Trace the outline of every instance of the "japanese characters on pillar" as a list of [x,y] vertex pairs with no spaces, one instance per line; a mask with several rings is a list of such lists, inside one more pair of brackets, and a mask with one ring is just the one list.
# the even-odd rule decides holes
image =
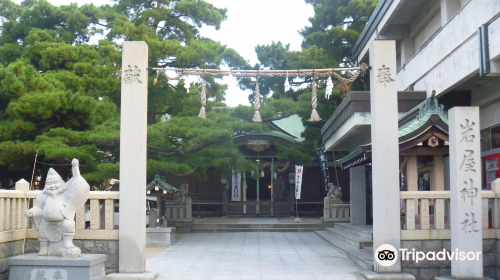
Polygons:
[[[456,107],[449,110],[450,159],[451,207],[451,251],[458,249],[458,252],[475,252],[473,253],[482,252],[482,225],[481,174],[479,166],[480,162],[479,111],[479,107]],[[480,258],[472,260],[464,259],[466,260],[452,259],[452,276],[459,278],[481,278],[483,275],[482,254],[479,254]]]
[[241,173],[237,170],[232,170],[232,178],[231,201],[241,201]]
[[296,164],[295,169],[295,197],[296,199],[300,199],[301,193],[301,187],[303,172],[303,166],[297,166]]
[[145,42],[137,41],[127,41],[123,43],[122,63],[123,67],[121,88],[120,151],[120,216],[127,219],[119,219],[119,227],[128,229],[119,231],[119,273],[145,273],[146,230],[145,232],[146,216],[143,211],[146,207],[146,192],[137,186],[143,186],[147,181],[147,120],[148,98],[147,76],[148,58],[148,47]]
[[124,83],[128,84],[133,83],[137,83],[141,84],[142,82],[141,72],[142,72],[137,65],[135,65],[132,67],[131,65],[127,65],[127,66],[123,71],[123,77]]
[[382,266],[376,261],[378,248],[385,244],[392,245],[398,253],[401,242],[399,169],[398,117],[397,66],[396,42],[392,40],[376,40],[371,43],[369,49],[369,63],[371,67],[370,80],[371,133],[372,149],[372,181],[373,241],[374,271],[378,273],[401,273],[401,258],[397,258],[391,266]]

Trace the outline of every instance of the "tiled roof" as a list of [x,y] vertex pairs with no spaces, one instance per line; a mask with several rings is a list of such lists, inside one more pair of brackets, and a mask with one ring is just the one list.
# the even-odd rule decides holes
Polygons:
[[274,121],[272,123],[287,133],[291,135],[299,140],[304,140],[301,136],[302,133],[305,129],[304,124],[303,126],[302,119],[297,115],[292,115],[290,117]]
[[155,179],[146,186],[146,190],[147,189],[157,184],[158,185],[164,189],[171,192],[175,192],[179,191],[178,189],[172,186],[166,182],[165,177],[159,175],[155,175]]

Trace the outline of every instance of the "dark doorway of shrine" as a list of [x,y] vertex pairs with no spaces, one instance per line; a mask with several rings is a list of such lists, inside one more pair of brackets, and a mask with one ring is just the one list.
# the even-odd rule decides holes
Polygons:
[[[271,179],[268,175],[267,177],[262,177],[258,179],[259,181],[259,200],[271,200]],[[246,191],[246,196],[247,200],[252,201],[256,201],[257,199],[257,180],[251,178],[251,174],[247,172],[246,177],[246,184],[247,182]]]

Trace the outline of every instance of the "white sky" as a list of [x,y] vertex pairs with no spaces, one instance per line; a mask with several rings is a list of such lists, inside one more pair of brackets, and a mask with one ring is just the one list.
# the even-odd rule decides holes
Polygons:
[[[306,25],[310,25],[308,19],[314,15],[314,11],[312,6],[306,4],[304,0],[249,0],[245,1],[239,0],[205,0],[219,8],[228,8],[228,19],[221,24],[219,31],[212,27],[208,27],[204,26],[200,31],[202,36],[210,38],[236,50],[241,55],[253,65],[258,62],[254,49],[256,45],[270,44],[273,41],[280,41],[284,44],[290,44],[291,50],[301,50],[302,37],[297,32]],[[240,90],[235,80],[230,83],[226,96],[228,106],[236,106],[240,104],[249,105],[248,96],[251,92],[250,91],[244,92]],[[108,0],[47,0],[54,5],[59,5],[73,3],[80,5],[87,3],[92,3],[97,6],[105,4],[113,4]],[[13,0],[13,2],[20,3],[22,0]],[[223,82],[228,83],[225,79]]]

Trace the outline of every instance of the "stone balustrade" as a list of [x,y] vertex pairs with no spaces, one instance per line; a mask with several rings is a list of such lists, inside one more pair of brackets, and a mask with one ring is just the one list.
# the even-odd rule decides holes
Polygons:
[[192,215],[192,201],[191,197],[187,197],[185,202],[181,202],[165,203],[165,218],[167,221],[169,227],[176,227],[177,232],[190,232],[191,226],[193,220]]
[[324,201],[324,214],[323,216],[324,220],[325,225],[329,225],[325,223],[340,222],[350,222],[350,204],[342,204],[341,201],[336,201],[325,196]]
[[[81,248],[83,253],[102,254],[106,254],[106,273],[118,271],[118,246],[119,230],[114,227],[119,223],[113,220],[119,217],[118,212],[115,212],[114,205],[119,199],[119,192],[109,191],[91,191],[89,195],[89,201],[86,203],[87,207],[84,206],[77,211],[75,216],[76,230],[74,241],[75,246]],[[24,180],[21,180],[15,184],[15,190],[0,190],[0,279],[8,274],[9,268],[8,258],[25,253],[38,252],[39,248],[38,233],[34,228],[29,219],[24,216],[24,212],[33,206],[37,196],[40,191],[29,191],[29,183]],[[26,242],[22,241],[26,238]]]
[[[38,239],[38,234],[34,229],[28,218],[24,217],[24,212],[35,203],[36,197],[40,191],[29,191],[29,183],[23,180],[17,182],[15,190],[0,190],[0,243],[18,240],[29,239]],[[118,240],[118,230],[114,228],[114,218],[119,216],[114,211],[114,204],[119,198],[119,192],[107,191],[91,191],[89,195],[90,209],[90,221],[85,221],[86,212],[84,206],[77,211],[75,219],[76,225],[76,230],[75,239],[90,240]]]
[[182,221],[191,222],[192,220],[192,199],[189,197],[187,197],[185,202],[179,202],[169,203],[165,204],[165,218],[166,218],[168,222],[184,222]]
[[[404,225],[401,231],[401,240],[430,240],[451,239],[450,222],[450,217],[454,214],[450,212],[450,191],[401,191],[400,196],[402,203],[402,215],[404,215]],[[482,219],[483,231],[483,239],[493,239],[500,238],[500,193],[484,190],[481,191],[482,213],[476,216],[476,219]],[[492,214],[492,223],[489,222],[489,215],[490,209]]]

